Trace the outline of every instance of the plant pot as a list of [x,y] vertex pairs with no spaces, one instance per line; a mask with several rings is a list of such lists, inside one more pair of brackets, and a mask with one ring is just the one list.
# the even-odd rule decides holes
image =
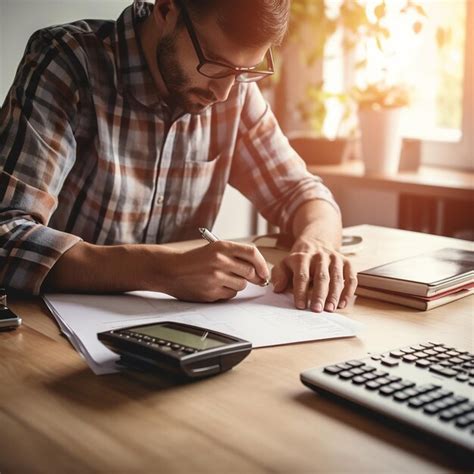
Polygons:
[[310,133],[297,132],[299,133],[293,133],[288,136],[290,144],[294,149],[303,159],[307,165],[340,164],[348,159],[354,148],[354,140],[345,138],[329,139],[315,136]]
[[367,109],[358,110],[361,138],[362,157],[365,169],[365,174],[392,175],[398,173],[399,167],[402,141],[401,132],[401,124],[403,108],[400,107],[396,108],[389,108],[377,110]]

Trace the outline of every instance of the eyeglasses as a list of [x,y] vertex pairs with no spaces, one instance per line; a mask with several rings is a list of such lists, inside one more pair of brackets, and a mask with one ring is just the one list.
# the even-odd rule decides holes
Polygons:
[[206,58],[199,42],[197,35],[187,11],[182,1],[178,0],[182,13],[182,17],[198,58],[199,62],[196,68],[198,72],[206,77],[214,79],[220,79],[234,75],[236,82],[255,82],[273,74],[274,70],[273,58],[271,49],[268,50],[263,61],[255,66],[249,67],[239,67],[212,60]]

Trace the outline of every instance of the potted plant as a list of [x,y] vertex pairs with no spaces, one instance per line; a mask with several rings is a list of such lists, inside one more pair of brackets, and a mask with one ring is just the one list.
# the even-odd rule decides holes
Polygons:
[[[350,116],[350,103],[352,99],[348,93],[338,93],[325,90],[323,81],[315,85],[310,85],[307,90],[308,100],[300,103],[298,109],[302,119],[310,125],[312,131],[299,131],[287,133],[292,146],[305,161],[308,165],[337,164],[347,160],[353,152],[355,139],[353,135],[340,134],[340,130],[344,123]],[[334,133],[329,136],[323,131],[328,112],[328,105],[332,102],[336,102],[344,106],[346,112],[340,119]]]
[[355,88],[352,94],[358,105],[358,114],[362,156],[366,174],[379,174],[388,175],[398,173],[402,142],[401,128],[403,111],[410,101],[410,95],[407,87],[399,84],[378,84],[371,84],[364,88]]
[[[305,153],[301,153],[309,164],[341,162],[346,154],[348,141],[352,150],[358,148],[352,143],[355,135],[362,135],[363,122],[369,124],[365,117],[369,115],[368,110],[380,112],[378,116],[391,116],[392,130],[399,128],[400,119],[395,117],[401,115],[401,106],[408,105],[409,97],[406,87],[397,82],[390,62],[394,53],[393,45],[402,22],[406,28],[406,34],[418,34],[422,29],[426,14],[422,6],[414,0],[407,0],[401,5],[381,0],[370,8],[365,0],[343,0],[339,3],[322,0],[292,0],[292,21],[290,25],[290,40],[297,38],[305,49],[305,57],[308,64],[321,62],[326,53],[326,46],[338,31],[341,39],[341,54],[352,61],[352,69],[354,73],[349,80],[357,86],[346,83],[344,90],[330,90],[324,80],[319,76],[307,89],[307,94],[299,107],[300,114],[312,127],[312,133],[289,134],[293,144],[301,145]],[[328,117],[328,103],[337,103],[342,112],[332,131],[328,133],[324,126]],[[308,45],[301,41],[301,33],[309,25],[314,32],[314,42]],[[332,157],[327,148],[323,154],[316,152],[324,148],[324,144],[331,146],[335,152]],[[360,110],[360,126],[357,130],[357,110]],[[382,172],[392,172],[393,167]],[[394,145],[394,155],[398,145]],[[373,168],[369,164],[368,173]],[[387,146],[391,141],[387,139]]]

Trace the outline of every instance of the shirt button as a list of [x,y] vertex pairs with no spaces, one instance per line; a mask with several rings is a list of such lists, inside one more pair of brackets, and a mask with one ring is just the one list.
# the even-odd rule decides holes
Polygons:
[[158,204],[162,204],[164,200],[164,196],[163,195],[159,195],[156,200],[157,205]]

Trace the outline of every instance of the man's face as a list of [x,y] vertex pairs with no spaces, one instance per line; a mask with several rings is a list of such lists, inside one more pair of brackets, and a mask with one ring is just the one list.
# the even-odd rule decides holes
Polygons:
[[[230,90],[235,82],[235,76],[213,79],[206,77],[199,73],[196,68],[199,62],[196,52],[185,25],[181,24],[170,31],[163,34],[157,46],[156,55],[157,64],[164,83],[169,93],[169,100],[173,105],[177,105],[187,112],[193,114],[199,114],[214,103],[227,100]],[[261,62],[270,45],[268,44],[258,48],[249,49],[240,47],[229,41],[218,25],[216,18],[209,17],[199,22],[192,21],[202,49],[208,59],[215,60],[238,66],[249,67]]]

